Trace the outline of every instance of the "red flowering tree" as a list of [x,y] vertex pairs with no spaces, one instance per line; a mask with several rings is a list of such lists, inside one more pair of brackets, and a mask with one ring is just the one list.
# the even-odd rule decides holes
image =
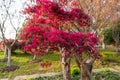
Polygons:
[[[24,31],[21,35],[22,39],[26,42],[26,46],[25,44],[24,49],[32,54],[39,55],[43,55],[46,53],[46,49],[49,47],[52,50],[57,50],[60,52],[61,58],[61,63],[63,70],[63,74],[64,80],[71,80],[70,67],[70,62],[71,56],[73,56],[75,55],[76,60],[81,70],[81,79],[84,80],[91,80],[91,72],[93,64],[94,61],[96,57],[99,57],[99,53],[97,51],[96,47],[98,43],[98,38],[93,35],[95,34],[91,33],[86,33],[78,32],[81,27],[90,25],[90,17],[81,10],[82,9],[76,8],[71,8],[67,6],[69,2],[64,2],[57,0],[58,1],[52,0],[54,1],[48,0],[36,0],[36,4],[31,6],[30,6],[23,11],[23,13],[28,15],[26,23],[27,23],[26,28],[25,26]],[[85,55],[86,55],[86,57],[82,57]],[[70,25],[70,26],[68,25],[69,23]]]
[[48,38],[49,44],[53,44],[51,45],[57,47],[60,52],[61,56],[61,61],[63,69],[64,75],[64,79],[67,80],[71,80],[70,75],[70,62],[71,56],[75,55],[76,59],[77,62],[79,67],[81,70],[81,79],[84,80],[91,80],[92,67],[94,62],[95,58],[97,58],[101,56],[98,52],[96,47],[98,43],[98,38],[93,35],[95,34],[91,33],[86,33],[76,32],[72,33],[70,32],[66,32],[62,30],[53,30],[48,34]]

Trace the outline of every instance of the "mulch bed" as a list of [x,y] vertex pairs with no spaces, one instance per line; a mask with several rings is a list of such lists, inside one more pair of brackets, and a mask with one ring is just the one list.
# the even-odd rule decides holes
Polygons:
[[16,66],[12,65],[11,66],[7,66],[0,69],[1,74],[2,73],[7,72],[14,71],[20,68],[18,67],[20,66]]

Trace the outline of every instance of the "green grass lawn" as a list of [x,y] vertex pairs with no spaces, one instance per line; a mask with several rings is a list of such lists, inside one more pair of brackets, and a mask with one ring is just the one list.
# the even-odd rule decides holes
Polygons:
[[[29,63],[27,62],[33,58],[33,56],[28,54],[22,53],[21,54],[18,50],[17,53],[17,54],[12,55],[12,65],[16,65],[21,67],[18,70],[11,72],[0,73],[0,78],[10,78],[20,75],[26,75],[38,73],[54,72],[59,72],[63,69],[61,69],[59,54],[55,52],[56,53],[51,53],[44,56],[39,56],[38,59],[42,59],[42,60],[51,62],[52,63],[51,67],[47,68],[42,68],[40,67],[40,63]],[[119,67],[120,65],[119,66],[120,61],[120,57],[117,57],[113,54],[115,54],[115,52],[111,52],[103,51],[101,53],[103,54],[103,58],[101,59],[97,59],[94,64],[94,68],[100,68],[107,67],[111,67],[120,71]],[[76,67],[77,67],[76,63],[75,62],[74,57],[71,62],[72,64],[71,63],[71,68]],[[6,62],[0,62],[0,68],[4,67],[5,65],[6,67]],[[2,59],[3,52],[0,52],[0,59]],[[118,65],[110,64],[112,63],[116,63]]]
[[[50,68],[42,69],[41,70],[40,63],[29,63],[27,62],[33,58],[33,56],[32,55],[24,54],[14,54],[16,55],[12,55],[12,65],[15,65],[20,66],[20,69],[17,70],[12,72],[0,73],[0,78],[3,78],[8,77],[6,78],[10,77],[8,78],[14,77],[18,75],[22,75],[33,74],[37,73],[52,72],[57,72],[61,71],[60,63],[59,58],[59,54],[48,54],[44,56],[39,56],[38,59],[44,59],[42,60],[52,62],[52,66]],[[0,62],[0,68],[4,67],[5,65],[6,67],[6,62]],[[0,60],[2,58],[3,52],[0,52]]]

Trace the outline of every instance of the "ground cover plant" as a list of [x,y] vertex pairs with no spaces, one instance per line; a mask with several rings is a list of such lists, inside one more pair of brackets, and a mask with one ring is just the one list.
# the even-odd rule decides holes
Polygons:
[[[102,71],[94,73],[93,72],[92,80],[120,80],[120,75],[119,75],[114,72],[109,70],[104,70],[106,71]],[[57,76],[47,77],[41,77],[33,79],[26,79],[29,80],[63,80],[63,79],[62,75],[55,75]],[[75,75],[77,76],[73,76],[72,79],[73,80],[79,80],[79,77],[81,76]]]

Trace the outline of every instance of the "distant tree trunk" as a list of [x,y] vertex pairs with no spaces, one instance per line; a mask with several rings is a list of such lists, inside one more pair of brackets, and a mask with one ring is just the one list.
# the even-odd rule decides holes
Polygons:
[[6,46],[5,47],[3,58],[4,62],[7,58],[7,56],[8,50]]
[[106,49],[106,45],[102,40],[102,48],[103,50]]
[[8,59],[7,66],[11,66],[11,47],[8,47]]
[[119,51],[119,43],[117,41],[115,44],[116,54],[116,56],[120,56]]
[[66,56],[61,58],[61,63],[63,71],[63,76],[64,80],[71,80],[70,65],[70,62],[71,58]]
[[[119,54],[119,42],[120,42],[119,38],[120,39],[120,32],[118,30],[119,30],[118,26],[116,24],[114,28],[112,28],[112,36],[115,42],[115,50],[116,50],[116,56],[120,56],[120,54]],[[116,23],[117,24],[117,23]]]
[[38,56],[34,55],[33,60],[36,60],[36,57]]

